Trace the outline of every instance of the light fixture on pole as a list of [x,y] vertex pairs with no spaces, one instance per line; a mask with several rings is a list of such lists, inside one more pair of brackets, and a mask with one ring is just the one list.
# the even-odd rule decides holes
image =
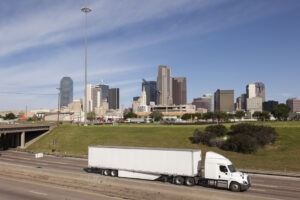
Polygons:
[[86,7],[82,8],[81,11],[85,13],[85,92],[84,109],[84,125],[87,125],[87,121],[86,123],[87,117],[87,14],[92,11],[90,8]]

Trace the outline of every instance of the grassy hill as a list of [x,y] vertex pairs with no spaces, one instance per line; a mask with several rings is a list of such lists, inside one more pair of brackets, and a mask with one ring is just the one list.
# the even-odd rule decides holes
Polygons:
[[201,149],[203,154],[207,151],[213,151],[218,152],[227,157],[235,164],[237,168],[264,170],[272,170],[284,172],[300,172],[299,158],[300,152],[300,122],[269,122],[263,124],[275,127],[279,135],[278,141],[273,145],[269,145],[263,149],[259,149],[255,154],[244,154],[224,151],[217,148],[200,145],[191,144],[189,138],[193,133],[196,128],[202,130],[206,127],[203,125],[184,126],[172,125],[134,125],[122,124],[119,126],[96,126],[80,127],[76,125],[63,125],[56,128],[51,132],[29,147],[27,150],[38,152],[51,152],[55,149],[55,152],[64,154],[87,155],[87,146],[96,145],[133,146],[148,147],[179,148],[184,148]]

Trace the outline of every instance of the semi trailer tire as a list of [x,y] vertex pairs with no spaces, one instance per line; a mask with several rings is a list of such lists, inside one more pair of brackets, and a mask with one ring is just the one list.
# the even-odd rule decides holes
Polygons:
[[106,176],[110,176],[111,173],[109,169],[105,169],[103,172],[103,175]]
[[174,183],[178,185],[183,185],[184,181],[184,178],[180,176],[176,176],[174,179]]
[[185,181],[185,184],[188,186],[194,186],[195,184],[195,178],[193,177],[187,177]]
[[111,170],[111,176],[113,177],[117,177],[118,175],[118,171],[116,170]]

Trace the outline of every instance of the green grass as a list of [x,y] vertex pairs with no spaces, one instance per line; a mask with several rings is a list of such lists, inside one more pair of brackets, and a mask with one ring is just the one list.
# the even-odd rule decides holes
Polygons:
[[[237,168],[263,170],[271,170],[289,172],[300,172],[300,163],[299,159],[300,151],[300,122],[268,122],[262,124],[275,127],[279,134],[279,140],[273,145],[266,146],[264,149],[260,149],[254,154],[244,154],[224,151],[217,148],[200,145],[191,144],[189,139],[196,127],[201,130],[206,127],[202,125],[194,126],[180,126],[172,125],[168,126],[160,125],[121,125],[117,127],[111,126],[97,126],[81,127],[74,125],[64,125],[56,128],[37,142],[30,146],[27,150],[38,152],[51,152],[54,148],[56,152],[65,154],[86,155],[88,146],[95,145],[135,146],[146,147],[181,148],[201,149],[203,154],[207,151],[215,151],[229,158],[235,164]],[[52,145],[54,139],[57,145]]]

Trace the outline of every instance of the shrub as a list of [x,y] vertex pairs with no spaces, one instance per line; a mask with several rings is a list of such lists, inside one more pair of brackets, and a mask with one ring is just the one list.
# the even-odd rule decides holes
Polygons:
[[231,137],[225,142],[221,145],[221,149],[231,151],[245,153],[251,153],[256,152],[258,147],[257,142],[255,138],[248,135],[242,134],[238,134],[240,135],[235,135]]
[[209,126],[205,128],[205,131],[212,133],[213,133],[218,137],[220,137],[224,136],[227,132],[227,128],[223,125],[211,125],[213,126]]
[[222,149],[230,151],[246,153],[252,153],[257,151],[258,147],[263,147],[268,144],[273,143],[277,140],[278,134],[274,128],[266,126],[259,126],[247,123],[244,123],[231,126],[231,132],[227,134],[230,136],[228,140],[223,141],[221,137],[226,135],[226,132],[227,130],[225,126],[222,125],[208,126],[203,133],[197,129],[194,131],[193,135],[190,139],[195,145],[200,143],[204,145],[211,146],[217,146]]
[[202,132],[197,129],[196,129],[193,134],[193,137],[190,137],[191,142],[194,144],[200,144],[200,143],[204,145],[211,146],[216,146],[216,142],[217,142],[216,138],[216,134],[208,132]]
[[274,128],[266,126],[259,126],[251,124],[243,123],[244,124],[240,124],[231,126],[232,133],[230,134],[235,135],[241,134],[246,135],[255,138],[257,144],[262,147],[268,144],[273,143],[277,140],[278,136],[278,134]]

